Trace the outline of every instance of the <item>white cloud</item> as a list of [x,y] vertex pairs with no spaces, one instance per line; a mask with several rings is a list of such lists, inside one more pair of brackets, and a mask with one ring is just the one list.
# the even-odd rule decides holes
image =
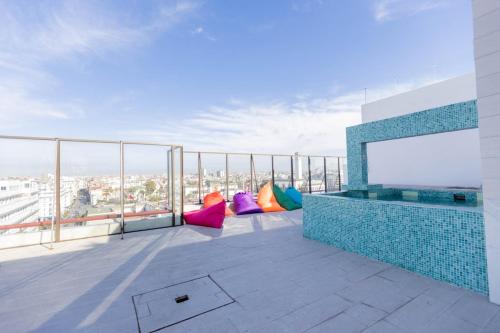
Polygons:
[[185,16],[198,8],[198,2],[186,0],[157,2],[155,7],[144,17],[135,16],[121,7],[107,7],[104,1],[87,1],[37,2],[0,2],[0,21],[2,25],[0,33],[0,115],[3,129],[28,117],[66,119],[82,112],[77,102],[72,101],[65,103],[47,98],[60,84],[59,80],[47,70],[45,66],[62,61],[74,62],[84,57],[93,56],[102,56],[111,52],[140,45],[148,42],[157,35],[181,21]]
[[[19,59],[19,56],[25,56],[29,60],[49,61],[56,57],[89,54],[101,54],[105,52],[146,42],[156,33],[160,33],[179,21],[187,14],[197,8],[197,4],[189,1],[161,2],[149,19],[133,19],[131,14],[115,7],[111,8],[106,7],[101,1],[71,1],[48,3],[41,5],[27,5],[31,8],[20,8],[10,4],[4,3],[0,7],[0,18],[3,25],[0,38],[2,42],[1,57],[5,59]],[[31,15],[26,15],[27,10]]]
[[199,26],[191,31],[191,33],[194,37],[194,35],[198,35],[203,37],[210,41],[216,41],[216,38],[209,33],[201,26]]
[[[364,90],[336,96],[317,98],[301,95],[299,99],[291,101],[272,101],[261,104],[248,103],[238,100],[225,106],[215,106],[177,123],[170,121],[164,125],[121,133],[120,136],[132,137],[143,140],[182,144],[189,150],[212,150],[239,152],[288,153],[298,152],[313,154],[337,154],[345,151],[345,127],[357,124],[361,121],[360,112],[361,106],[364,102]],[[437,81],[432,79],[424,79],[413,82],[390,85],[368,90],[369,102],[416,88]]]
[[397,19],[405,16],[409,16],[448,5],[448,0],[374,0],[374,17],[377,22],[384,22]]
[[203,27],[198,27],[191,32],[194,34],[199,34],[203,33],[204,30]]

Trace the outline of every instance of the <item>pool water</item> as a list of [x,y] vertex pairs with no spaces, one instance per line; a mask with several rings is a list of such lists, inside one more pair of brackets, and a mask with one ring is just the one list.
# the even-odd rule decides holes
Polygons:
[[461,207],[478,207],[482,206],[482,197],[480,192],[471,190],[463,191],[459,190],[455,191],[441,190],[403,189],[393,188],[379,188],[381,189],[365,190],[352,190],[334,193],[329,195],[358,199],[393,201],[427,204],[432,205],[439,205]]

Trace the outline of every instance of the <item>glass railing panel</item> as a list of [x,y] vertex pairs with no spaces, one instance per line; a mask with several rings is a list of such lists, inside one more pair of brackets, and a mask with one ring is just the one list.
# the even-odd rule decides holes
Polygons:
[[198,153],[194,152],[184,152],[184,201],[185,209],[189,211],[198,208],[201,203],[203,199],[201,195],[200,176],[198,169]]
[[330,192],[334,191],[338,191],[340,190],[340,186],[341,174],[338,172],[342,169],[340,168],[339,170],[339,164],[340,158],[334,157],[328,157],[326,158],[327,184],[327,191]]
[[201,153],[201,163],[202,185],[202,198],[207,194],[218,191],[227,199],[226,186],[226,158],[225,154],[219,153]]
[[228,191],[229,199],[232,201],[234,194],[241,191],[251,191],[251,184],[250,161],[250,155],[243,155],[233,154],[235,155],[228,154],[228,173],[229,187]]
[[50,242],[53,238],[52,230],[53,218],[55,214],[55,141],[0,139],[0,248],[36,244]]
[[284,190],[288,187],[292,185],[292,177],[291,156],[274,156],[274,183],[282,189]]
[[344,185],[348,183],[347,163],[347,159],[344,155],[344,157],[340,157],[340,163],[341,167],[340,170],[341,184]]
[[257,194],[261,187],[272,180],[272,161],[270,155],[258,155],[253,154],[253,192]]
[[168,151],[171,147],[148,145],[124,144],[124,220],[125,232],[158,228],[163,227],[167,227],[172,225],[172,215],[171,211],[168,207],[170,179],[168,173],[169,158]]
[[113,143],[100,143],[60,141],[61,171],[60,186],[61,240],[117,233],[121,231],[120,171],[120,145]]
[[310,157],[311,185],[311,192],[325,192],[325,184],[324,161],[324,157]]

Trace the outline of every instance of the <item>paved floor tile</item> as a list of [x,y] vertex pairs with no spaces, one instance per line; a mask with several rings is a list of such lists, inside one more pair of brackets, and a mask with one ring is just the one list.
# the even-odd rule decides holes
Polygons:
[[387,316],[386,320],[396,325],[409,331],[417,331],[423,327],[427,326],[429,322],[435,319],[446,310],[448,304],[426,295],[421,295]]
[[[131,296],[209,275],[235,302],[167,328],[164,332],[311,332],[408,332],[405,327],[412,331],[426,332],[500,332],[500,308],[488,302],[486,297],[385,264],[302,237],[301,211],[228,218],[222,230],[190,226],[130,233],[121,241],[118,236],[92,238],[55,244],[53,250],[36,246],[1,251],[0,278],[0,320],[2,333],[47,332],[137,332],[137,320]],[[147,314],[146,308],[139,315]]]
[[352,317],[367,326],[371,326],[376,322],[387,316],[386,312],[368,305],[361,303],[357,303],[345,311],[346,314]]
[[313,333],[331,332],[354,333],[358,333],[363,331],[367,327],[353,318],[343,313],[338,315],[306,331],[306,332]]
[[500,306],[488,303],[486,296],[470,293],[468,292],[461,298],[450,308],[449,313],[457,317],[480,327],[485,326],[494,316],[500,312]]

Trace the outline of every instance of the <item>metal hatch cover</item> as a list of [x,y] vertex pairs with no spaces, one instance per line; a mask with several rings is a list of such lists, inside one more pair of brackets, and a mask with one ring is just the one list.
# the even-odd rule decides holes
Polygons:
[[132,297],[140,332],[154,332],[190,319],[235,302],[210,276],[205,276],[136,295]]

